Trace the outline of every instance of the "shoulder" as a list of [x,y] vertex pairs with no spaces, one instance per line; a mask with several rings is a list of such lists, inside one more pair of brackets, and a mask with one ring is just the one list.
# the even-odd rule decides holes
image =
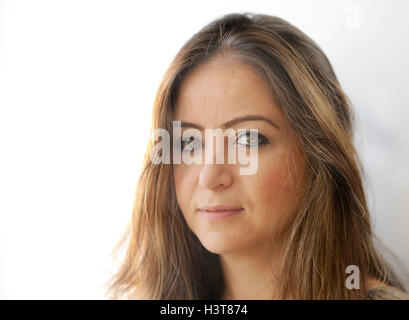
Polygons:
[[369,300],[409,300],[409,294],[403,291],[398,288],[391,286],[374,278],[370,277],[367,281],[367,286],[368,290],[366,296]]
[[367,291],[367,295],[368,299],[373,300],[409,300],[409,294],[395,287],[390,286],[385,284],[382,284]]

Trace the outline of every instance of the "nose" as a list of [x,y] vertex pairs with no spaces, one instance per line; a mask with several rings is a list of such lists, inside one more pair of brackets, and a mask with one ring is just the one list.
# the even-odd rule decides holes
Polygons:
[[[233,165],[225,162],[224,160],[228,159],[228,149],[226,143],[227,138],[223,138],[224,143],[220,144],[214,143],[213,144],[206,140],[206,149],[205,147],[206,158],[212,159],[212,163],[207,163],[206,159],[202,165],[202,166],[199,178],[199,185],[205,188],[210,190],[223,189],[230,187],[234,180]],[[222,158],[222,163],[218,163],[217,159],[219,156],[221,160]]]
[[225,189],[229,187],[233,182],[233,176],[231,172],[228,167],[228,164],[204,164],[201,170],[199,178],[199,185],[207,189],[214,190],[221,189]]

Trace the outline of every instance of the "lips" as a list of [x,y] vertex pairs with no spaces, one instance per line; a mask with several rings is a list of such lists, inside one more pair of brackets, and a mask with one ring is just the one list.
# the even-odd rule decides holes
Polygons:
[[243,209],[243,208],[239,206],[221,205],[215,205],[211,206],[204,206],[199,208],[200,211],[208,212],[209,213],[228,212],[239,211]]
[[238,206],[224,205],[215,205],[211,206],[205,206],[201,207],[197,210],[201,213],[203,217],[209,221],[222,221],[235,216],[242,212],[244,208]]

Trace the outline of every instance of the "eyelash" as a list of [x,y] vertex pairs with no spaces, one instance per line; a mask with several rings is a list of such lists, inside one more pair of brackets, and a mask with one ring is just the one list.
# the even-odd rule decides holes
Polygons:
[[[193,141],[192,141],[184,141],[182,137],[177,144],[177,148],[182,150],[182,152],[186,152],[186,153],[194,151],[194,148],[190,150],[186,150],[186,146],[184,146],[184,143],[186,142],[189,144],[187,145],[192,144],[192,142],[196,140],[197,142],[197,140],[201,141],[201,139],[190,137],[194,139]],[[263,135],[259,133],[257,134],[258,142],[258,146],[261,146],[269,144],[269,140]],[[250,131],[246,131],[246,132],[239,135],[240,136],[235,137],[234,141],[237,142],[237,140],[244,136],[248,137],[249,140],[250,136]],[[248,144],[244,145],[248,148],[254,146],[249,144]]]
[[[257,142],[259,147],[260,146],[265,145],[269,143],[269,141],[266,137],[259,133],[257,133],[258,142]],[[245,133],[239,135],[235,140],[236,141],[243,136],[247,136],[250,140],[250,131],[246,131]],[[251,147],[251,145],[248,145],[246,144],[247,147]]]

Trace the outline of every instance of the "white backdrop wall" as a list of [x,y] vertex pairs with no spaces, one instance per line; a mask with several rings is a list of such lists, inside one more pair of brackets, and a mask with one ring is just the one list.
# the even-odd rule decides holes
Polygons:
[[226,13],[250,11],[280,16],[301,29],[317,41],[329,58],[344,89],[354,104],[358,122],[356,142],[368,174],[367,191],[376,231],[384,242],[409,268],[409,210],[406,203],[409,198],[409,127],[406,122],[408,118],[409,57],[409,2],[404,0],[330,1],[89,1],[26,1],[0,1],[0,299],[47,299],[104,299],[104,284],[117,265],[110,253],[123,231],[130,216],[134,191],[148,137],[153,99],[162,76],[174,55],[187,39],[211,20]]

